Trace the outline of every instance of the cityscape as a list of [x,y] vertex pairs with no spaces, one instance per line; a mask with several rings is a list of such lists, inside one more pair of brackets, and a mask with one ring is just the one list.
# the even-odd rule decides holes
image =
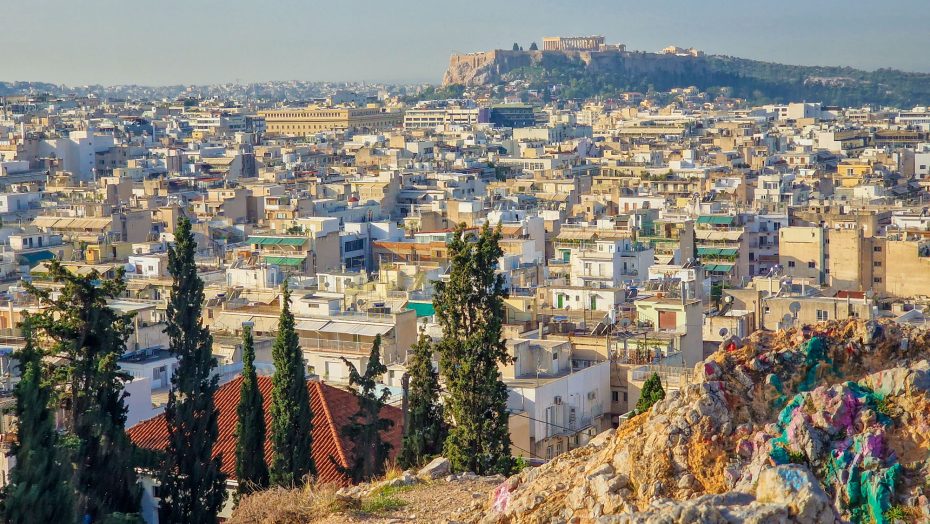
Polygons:
[[[930,523],[930,72],[858,64],[804,63],[679,42],[647,50],[591,22],[591,30],[539,34],[532,39],[460,52],[442,41],[421,43],[449,55],[446,69],[433,71],[431,81],[255,80],[245,64],[232,67],[247,80],[210,83],[74,82],[49,63],[47,79],[0,76],[0,398],[0,520],[9,523],[542,523]],[[332,42],[330,59],[345,66],[353,55]],[[415,52],[382,60],[418,60]]]

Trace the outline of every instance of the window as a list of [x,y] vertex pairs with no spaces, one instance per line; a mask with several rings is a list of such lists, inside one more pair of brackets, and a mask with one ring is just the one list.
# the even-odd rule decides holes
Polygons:
[[547,450],[546,454],[547,456],[547,460],[551,460],[553,457],[553,447],[550,445],[551,446],[547,446]]
[[881,246],[874,246],[873,248],[873,252],[881,252],[882,250]]
[[626,402],[628,401],[628,394],[627,392],[623,392],[623,401]]
[[881,267],[882,265],[881,261],[874,261],[873,263],[873,267]]
[[824,321],[828,320],[828,314],[826,310],[819,310],[819,308],[816,312],[816,316],[818,321]]
[[790,268],[794,268],[795,266],[795,262],[793,261],[788,261],[788,267]]
[[814,261],[809,261],[808,264],[808,268],[812,269],[815,268],[816,265]]
[[612,402],[619,402],[619,392],[615,391],[612,391]]
[[882,282],[882,278],[880,277],[876,277],[874,278],[873,279],[873,283],[880,283]]

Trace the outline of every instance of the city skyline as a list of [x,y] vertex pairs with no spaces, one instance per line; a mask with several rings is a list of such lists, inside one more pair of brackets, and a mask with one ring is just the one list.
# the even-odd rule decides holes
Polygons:
[[767,5],[716,1],[696,3],[671,0],[642,5],[594,0],[581,5],[559,1],[494,3],[481,0],[461,9],[438,3],[417,6],[408,1],[389,8],[368,0],[346,5],[319,6],[290,0],[280,0],[261,5],[243,0],[186,2],[167,0],[158,8],[108,0],[78,4],[61,0],[42,0],[8,6],[6,12],[11,22],[0,36],[0,43],[6,50],[28,43],[32,52],[5,56],[2,81],[40,81],[71,85],[100,84],[132,84],[149,85],[243,83],[278,80],[438,83],[452,53],[510,47],[514,41],[526,47],[545,36],[602,34],[611,43],[625,43],[631,50],[656,51],[667,45],[695,47],[709,53],[800,65],[840,65],[869,70],[884,67],[919,72],[930,72],[930,64],[920,55],[930,42],[927,31],[930,15],[920,0],[904,0],[859,6],[854,11],[845,3],[832,0],[817,3],[781,2],[776,10]]

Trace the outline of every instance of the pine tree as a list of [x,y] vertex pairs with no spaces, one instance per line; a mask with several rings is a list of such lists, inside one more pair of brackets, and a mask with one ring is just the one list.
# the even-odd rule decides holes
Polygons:
[[255,354],[252,331],[250,326],[244,326],[243,331],[242,359],[243,365],[239,404],[237,408],[238,420],[236,432],[237,439],[236,458],[236,473],[238,481],[238,490],[241,495],[268,487],[269,473],[265,459],[264,446],[266,433],[262,395],[258,388],[256,372],[254,364]]
[[69,406],[67,423],[68,441],[73,443],[71,460],[75,466],[72,484],[77,493],[76,507],[82,520],[86,515],[95,520],[103,520],[113,513],[138,513],[141,493],[133,463],[133,447],[125,432],[126,413],[124,384],[131,378],[118,368],[118,359],[125,351],[125,342],[131,331],[131,315],[117,313],[107,306],[107,299],[121,296],[125,289],[122,270],[118,270],[115,279],[105,279],[95,270],[84,276],[73,275],[56,260],[51,260],[48,273],[54,282],[61,284],[60,292],[53,297],[50,290],[26,286],[47,308],[34,317],[34,327],[53,342],[52,353],[63,357],[68,364],[59,370],[63,381],[64,399]]
[[381,438],[381,433],[389,430],[395,423],[391,420],[379,416],[391,393],[385,387],[380,394],[376,391],[377,381],[387,370],[380,357],[381,336],[377,335],[372,346],[364,375],[360,374],[355,366],[343,357],[342,359],[349,369],[349,381],[358,406],[357,410],[350,418],[349,423],[342,427],[342,434],[350,442],[354,444],[351,461],[347,468],[339,468],[355,483],[370,480],[384,473],[386,461],[392,445]]
[[637,414],[643,413],[647,411],[657,402],[665,398],[665,393],[659,375],[654,372],[645,382],[641,391],[641,395],[637,402],[636,409]]
[[278,486],[291,487],[303,482],[305,475],[316,475],[316,467],[311,453],[312,439],[312,413],[310,408],[304,361],[294,324],[294,317],[290,310],[290,293],[286,280],[282,288],[283,305],[279,320],[278,333],[272,349],[272,354],[275,371],[273,378],[271,413],[272,422],[271,433],[273,454],[270,472],[270,484]]
[[538,51],[538,46],[536,42],[532,42],[529,49],[531,51]]
[[173,376],[165,413],[168,430],[168,443],[165,455],[165,463],[161,470],[161,520],[168,523],[215,522],[226,496],[225,475],[220,471],[221,457],[211,457],[218,434],[218,412],[214,404],[214,394],[218,387],[218,376],[213,373],[217,363],[212,354],[212,337],[208,328],[202,325],[201,313],[204,300],[203,283],[198,275],[194,258],[196,246],[189,219],[181,217],[175,230],[175,245],[168,251],[168,269],[174,279],[167,308],[167,328],[170,352],[178,358],[178,367]]
[[404,429],[402,448],[398,456],[398,460],[402,468],[411,468],[424,463],[431,457],[441,453],[447,430],[443,417],[442,407],[439,401],[439,387],[438,374],[432,365],[432,344],[424,329],[421,329],[417,342],[411,349],[411,357],[407,364],[407,371],[409,379],[408,394],[408,412],[407,425]]
[[450,264],[448,281],[437,282],[434,306],[444,337],[436,346],[440,357],[440,370],[449,393],[446,408],[454,424],[444,444],[444,453],[456,471],[471,471],[483,475],[497,473],[508,474],[512,471],[514,463],[510,450],[506,386],[502,381],[498,366],[512,361],[502,337],[504,285],[503,276],[495,273],[498,259],[504,253],[499,245],[500,228],[493,230],[486,224],[477,236],[468,234],[461,224],[448,244]]
[[512,51],[519,51],[520,49],[520,48],[519,44],[515,42],[512,47]]
[[71,467],[58,445],[58,435],[55,429],[54,416],[49,404],[51,394],[49,385],[43,382],[41,354],[34,344],[30,321],[27,317],[22,326],[26,344],[15,356],[19,363],[21,378],[15,389],[17,425],[17,438],[12,447],[12,454],[15,458],[15,466],[11,469],[10,482],[4,492],[3,521],[12,524],[52,523],[73,521],[75,517],[73,490],[70,483]]

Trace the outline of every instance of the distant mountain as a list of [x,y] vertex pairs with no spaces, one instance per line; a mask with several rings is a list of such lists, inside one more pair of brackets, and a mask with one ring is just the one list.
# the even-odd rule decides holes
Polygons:
[[798,101],[804,100],[842,106],[887,105],[907,108],[930,103],[930,74],[905,72],[891,69],[881,69],[870,72],[847,67],[796,66],[718,55],[692,56],[620,51],[579,52],[494,50],[486,52],[452,56],[442,85],[498,85],[521,80],[532,89],[551,91],[557,85],[561,96],[567,98],[584,98],[596,95],[610,96],[625,91],[667,90],[671,88],[694,86],[706,92],[728,87],[730,95],[759,103]]

